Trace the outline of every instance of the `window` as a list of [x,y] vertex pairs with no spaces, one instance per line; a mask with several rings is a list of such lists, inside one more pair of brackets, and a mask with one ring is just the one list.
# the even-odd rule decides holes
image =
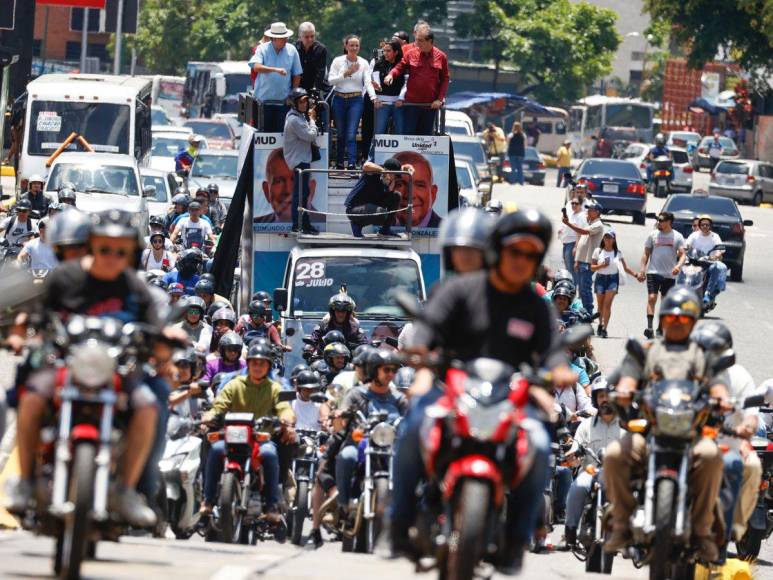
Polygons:
[[764,178],[769,178],[767,179],[773,178],[773,166],[768,165],[764,164],[760,164],[758,167],[759,175]]
[[587,110],[586,130],[590,131],[598,129],[601,127],[602,120],[601,117],[601,106],[590,106]]
[[32,49],[32,53],[33,57],[40,57],[41,55],[41,50],[42,40],[40,39],[34,39],[33,42]]
[[[90,9],[88,12],[88,32],[104,32],[104,19],[102,10]],[[70,19],[70,30],[79,32],[83,30],[83,18],[84,8],[71,8]]]
[[643,62],[645,58],[645,53],[642,51],[632,51],[631,54],[631,61],[636,62]]
[[[105,44],[99,44],[89,43],[87,46],[87,56],[99,58],[103,62],[109,60],[107,50]],[[65,49],[65,60],[76,61],[80,60],[81,50],[81,43],[78,41],[67,41]]]
[[134,171],[131,167],[115,166],[103,166],[69,163],[62,163],[54,166],[50,177],[46,185],[47,191],[57,191],[61,186],[63,182],[69,182],[73,184],[76,191],[87,193],[91,192],[133,196],[139,196],[139,190]]
[[569,130],[573,132],[580,132],[582,129],[582,125],[583,115],[585,110],[581,108],[573,108],[570,113],[570,125]]

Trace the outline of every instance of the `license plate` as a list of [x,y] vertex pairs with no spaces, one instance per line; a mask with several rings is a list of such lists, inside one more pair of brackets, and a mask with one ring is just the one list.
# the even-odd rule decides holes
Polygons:
[[619,191],[619,187],[617,184],[611,183],[604,183],[602,189],[604,193],[618,193]]

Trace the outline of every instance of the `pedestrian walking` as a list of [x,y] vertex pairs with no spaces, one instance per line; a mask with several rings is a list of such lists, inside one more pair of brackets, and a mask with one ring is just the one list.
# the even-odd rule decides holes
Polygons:
[[358,55],[360,50],[360,38],[352,33],[344,38],[344,54],[333,59],[327,81],[334,87],[334,95],[332,105],[336,128],[337,141],[336,150],[336,165],[337,169],[343,169],[346,160],[346,169],[355,169],[356,159],[356,137],[364,106],[363,93],[367,92],[372,100],[375,100],[375,92],[370,82],[370,68],[366,60]]
[[523,163],[525,155],[525,147],[526,137],[524,133],[520,122],[513,122],[512,131],[509,136],[508,151],[508,156],[511,167],[511,172],[510,183],[524,185],[523,168]]
[[[576,244],[579,238],[579,233],[567,225],[563,224],[558,231],[558,236],[563,245],[562,250],[563,259],[565,267],[572,275],[576,286],[578,283],[577,273],[574,268],[574,252]],[[570,224],[582,229],[587,228],[586,212],[582,201],[574,195],[567,204],[569,209],[563,207],[562,212],[568,219]]]
[[638,280],[638,274],[629,268],[617,245],[616,234],[613,230],[609,229],[604,232],[600,245],[593,252],[591,268],[595,275],[594,287],[599,315],[599,321],[597,335],[603,338],[607,338],[612,306],[615,297],[621,284],[621,277],[629,274]]
[[384,79],[384,85],[389,86],[401,75],[408,75],[405,102],[408,106],[404,112],[404,134],[417,135],[432,135],[437,111],[443,106],[449,83],[448,59],[445,53],[434,46],[434,34],[428,24],[419,24],[415,30],[415,48],[409,50],[407,45],[403,47],[403,58]]
[[[673,229],[674,215],[670,212],[661,212],[657,219],[657,229],[647,237],[641,263],[640,271],[637,277],[640,282],[646,278],[648,295],[647,308],[647,327],[643,333],[649,340],[655,335],[652,328],[658,292],[663,298],[674,285],[685,258],[685,241],[682,235]],[[658,326],[657,333],[661,335],[661,330]]]
[[263,111],[263,132],[282,132],[288,108],[285,102],[292,88],[299,86],[303,71],[297,49],[287,41],[293,34],[283,22],[274,22],[263,34],[271,40],[258,46],[248,64],[256,75],[254,87],[254,98],[261,103]]
[[556,165],[558,170],[556,187],[562,187],[564,184],[564,177],[571,174],[571,164],[572,158],[571,147],[571,143],[567,138],[556,152]]
[[594,306],[592,286],[593,273],[591,267],[594,250],[600,245],[604,230],[604,226],[600,218],[602,207],[594,201],[589,201],[586,206],[587,222],[587,227],[579,227],[571,223],[567,217],[563,217],[562,223],[570,228],[580,235],[575,248],[575,258],[574,269],[577,273],[577,284],[583,307],[590,315],[594,312]]

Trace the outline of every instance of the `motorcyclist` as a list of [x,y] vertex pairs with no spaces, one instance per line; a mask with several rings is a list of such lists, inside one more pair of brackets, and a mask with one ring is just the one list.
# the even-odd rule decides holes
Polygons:
[[273,322],[272,299],[271,295],[266,291],[262,290],[257,292],[252,296],[252,300],[256,300],[262,302],[267,309],[266,314],[267,315],[266,322]]
[[[737,362],[721,373],[718,377],[727,387],[731,398],[736,406],[733,412],[725,417],[724,427],[733,432],[735,436],[720,435],[716,441],[723,448],[724,476],[725,491],[728,497],[723,497],[724,515],[728,542],[734,535],[737,542],[743,537],[746,527],[756,505],[762,473],[762,466],[758,456],[748,442],[757,432],[760,425],[760,415],[757,408],[740,409],[745,399],[756,394],[755,383],[748,371]],[[691,339],[696,342],[707,352],[722,354],[731,352],[733,345],[732,333],[722,321],[703,321],[692,331]]]
[[227,209],[223,202],[219,199],[219,186],[215,183],[211,183],[207,185],[207,190],[209,194],[209,216],[217,233],[223,228],[227,213]]
[[210,273],[203,273],[194,287],[194,291],[195,295],[201,297],[205,303],[208,310],[214,302],[222,302],[223,305],[233,309],[231,302],[224,297],[216,293],[216,289],[214,276]]
[[43,190],[45,183],[45,179],[39,175],[33,175],[29,181],[29,191],[20,197],[16,204],[18,208],[18,202],[25,198],[30,204],[31,210],[36,212],[38,216],[43,216],[47,214],[50,200],[45,194]]
[[[210,320],[213,328],[212,340],[210,344],[209,352],[213,353],[217,352],[220,339],[228,332],[235,330],[236,318],[234,311],[229,308],[219,308],[212,316]],[[208,360],[214,359],[214,355],[209,355]]]
[[167,291],[169,298],[170,304],[174,304],[180,300],[185,294],[185,288],[183,284],[177,283],[172,283],[167,286]]
[[51,246],[48,242],[47,235],[49,224],[49,218],[45,217],[38,222],[38,229],[39,237],[33,239],[26,242],[17,257],[17,261],[21,264],[27,265],[32,270],[53,270],[56,266],[58,261]]
[[175,267],[175,269],[165,275],[163,280],[168,284],[179,283],[184,284],[186,295],[194,295],[195,291],[195,286],[200,278],[203,256],[200,250],[196,248],[183,250],[179,255]]
[[[223,415],[229,412],[251,412],[255,417],[274,416],[278,417],[282,423],[279,435],[282,442],[290,443],[295,440],[295,416],[289,403],[280,401],[279,394],[282,389],[279,383],[271,380],[268,376],[274,361],[271,347],[264,343],[259,343],[250,347],[246,358],[248,371],[246,375],[240,375],[234,378],[225,385],[215,400],[211,411],[203,417],[203,421],[211,421],[214,417]],[[273,523],[278,523],[281,519],[279,508],[280,497],[279,482],[279,464],[277,444],[272,440],[260,443],[260,462],[266,490],[266,509],[267,519]],[[213,444],[208,454],[204,480],[204,501],[201,508],[202,515],[210,515],[217,498],[218,484],[223,470],[224,458],[226,452],[225,441],[221,440]]]
[[699,230],[690,234],[685,242],[686,250],[695,249],[710,258],[711,264],[707,271],[707,281],[703,298],[704,309],[712,304],[719,293],[725,290],[728,268],[722,261],[724,250],[714,248],[723,243],[721,238],[716,232],[712,231],[713,221],[709,215],[698,215]]
[[186,190],[183,188],[177,188],[172,198],[172,205],[165,219],[164,227],[165,233],[169,234],[172,230],[176,220],[185,214],[190,200]]
[[325,334],[331,330],[338,330],[342,332],[346,341],[347,345],[358,344],[363,344],[367,343],[367,338],[360,328],[359,323],[354,314],[356,307],[355,302],[344,290],[329,298],[329,311],[314,329],[311,336],[315,350],[322,351],[324,345],[322,339]]
[[348,348],[342,342],[335,342],[326,345],[323,351],[323,360],[327,363],[329,370],[327,378],[329,384],[332,383],[336,375],[346,370],[347,365],[351,359],[351,354]]
[[647,166],[647,179],[648,183],[652,184],[653,173],[652,164],[655,160],[657,158],[661,156],[666,156],[673,162],[673,155],[666,145],[666,141],[665,137],[662,133],[658,133],[655,137],[655,146],[651,148],[647,156],[648,163]]
[[30,203],[27,199],[20,199],[14,207],[16,214],[5,219],[1,227],[4,231],[4,238],[10,246],[21,244],[24,240],[29,239],[30,234],[35,234],[37,230],[30,217],[32,207]]
[[365,362],[369,354],[373,352],[376,348],[367,344],[357,346],[352,355],[353,370],[344,370],[336,374],[332,381],[328,385],[328,392],[330,397],[332,397],[332,403],[336,406],[340,405],[345,395],[353,388],[366,382],[365,369]]
[[[664,336],[646,344],[646,357],[643,367],[629,353],[623,360],[616,389],[617,403],[624,406],[643,383],[645,389],[650,382],[658,380],[683,380],[693,378],[708,379],[710,395],[721,401],[727,401],[727,387],[717,378],[707,377],[706,358],[704,351],[697,343],[690,341],[690,334],[701,313],[701,302],[692,290],[683,286],[674,286],[661,302],[660,321]],[[603,546],[606,551],[612,553],[622,549],[630,542],[630,517],[636,505],[631,488],[631,472],[646,470],[647,442],[641,434],[628,432],[619,439],[607,446],[604,461],[604,479],[608,495],[612,504],[611,517],[612,533]],[[714,508],[722,481],[723,461],[716,443],[708,437],[701,437],[692,447],[693,461],[688,480],[691,495],[692,545],[701,559],[713,563],[718,557],[718,550],[713,538]]]
[[64,186],[59,189],[57,197],[59,203],[65,205],[76,207],[76,203],[77,195],[74,189]]
[[477,208],[470,207],[449,212],[448,217],[442,221],[439,234],[440,245],[442,249],[442,263],[445,272],[461,274],[481,270],[484,265],[484,251],[487,238],[495,220],[491,215]]
[[[168,399],[168,404],[173,413],[184,416],[196,417],[198,412],[198,403],[197,399],[204,391],[200,385],[196,382],[194,374],[197,363],[196,351],[192,348],[176,352],[172,360],[175,370],[171,386],[172,390]],[[179,387],[186,387],[184,390]]]
[[294,413],[296,417],[296,429],[319,431],[327,421],[329,411],[327,405],[328,404],[316,402],[311,400],[311,395],[320,391],[322,387],[318,374],[313,371],[306,369],[297,373],[293,380],[293,385],[296,389],[297,397],[291,404]]
[[186,303],[187,307],[182,321],[174,325],[185,331],[196,348],[202,350],[207,350],[210,344],[212,335],[212,327],[204,321],[204,315],[206,310],[204,302],[199,296],[194,296],[186,298]]
[[[537,360],[551,371],[555,385],[571,385],[578,379],[568,366],[565,353],[554,347],[558,337],[554,327],[555,313],[533,290],[531,284],[546,253],[552,237],[552,227],[548,218],[535,210],[517,210],[500,217],[491,231],[485,252],[487,271],[447,279],[439,286],[427,304],[422,320],[416,323],[413,351],[420,355],[438,347],[448,356],[465,362],[481,356],[496,358],[518,369],[522,363],[533,363]],[[539,498],[546,484],[549,452],[547,432],[542,431],[533,439],[536,450],[535,462],[518,487],[511,490],[508,504],[513,511],[507,516],[511,527],[499,566],[507,571],[520,569],[524,549],[534,529],[540,504]],[[399,448],[415,448],[415,453],[398,454],[397,471],[394,492],[392,528],[394,549],[399,552],[414,550],[408,534],[416,508],[415,490],[422,472],[418,429],[406,429]],[[420,370],[410,392],[414,398],[428,392],[434,380],[428,371]]]
[[[141,238],[138,216],[117,210],[109,210],[95,216],[89,238],[92,255],[63,264],[48,277],[42,305],[46,312],[56,313],[62,320],[74,314],[115,317],[125,322],[142,322],[162,331],[162,325],[156,303],[145,284],[139,278],[133,268],[137,264]],[[123,391],[129,395],[130,417],[125,437],[126,449],[121,461],[120,479],[114,494],[110,495],[111,508],[128,522],[139,527],[154,525],[156,516],[135,490],[154,443],[158,413],[156,394],[136,373],[124,380]],[[20,462],[20,483],[8,497],[10,511],[22,513],[32,497],[32,480],[34,459],[37,452],[42,421],[54,394],[54,370],[45,368],[29,377],[19,404],[18,443]],[[175,332],[164,329],[164,334],[173,337]]]
[[261,336],[268,338],[270,342],[286,351],[292,350],[291,347],[283,345],[278,331],[275,326],[267,322],[267,310],[263,303],[256,300],[250,302],[248,309],[248,319],[241,317],[238,322],[236,328],[236,332],[243,336],[249,334],[254,337]]
[[[598,410],[598,414],[593,417],[585,418],[580,424],[574,436],[572,446],[566,455],[566,459],[570,462],[577,458],[577,454],[581,447],[592,451],[597,457],[601,457],[602,452],[611,442],[619,439],[621,434],[620,423],[609,400],[609,387],[605,376],[598,376],[591,385],[591,394],[593,406]],[[567,500],[565,539],[567,547],[573,547],[577,538],[577,529],[587,498],[590,494],[594,476],[585,470],[587,466],[594,465],[592,458],[587,454],[581,458],[581,468],[579,474],[570,487]]]
[[91,220],[88,215],[79,211],[68,211],[55,216],[50,223],[48,235],[49,243],[53,248],[57,258],[60,262],[84,257],[88,252],[88,244],[91,226]]
[[246,361],[242,357],[243,341],[241,336],[233,331],[228,331],[223,334],[218,343],[217,354],[215,358],[208,360],[202,378],[202,382],[209,383],[214,376],[220,373],[224,373],[237,372],[246,367]]

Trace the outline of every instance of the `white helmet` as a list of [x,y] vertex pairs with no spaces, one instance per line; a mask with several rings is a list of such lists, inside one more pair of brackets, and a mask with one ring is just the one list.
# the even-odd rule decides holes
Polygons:
[[37,182],[43,184],[45,184],[45,179],[38,174],[33,174],[28,180],[29,184],[31,184]]

